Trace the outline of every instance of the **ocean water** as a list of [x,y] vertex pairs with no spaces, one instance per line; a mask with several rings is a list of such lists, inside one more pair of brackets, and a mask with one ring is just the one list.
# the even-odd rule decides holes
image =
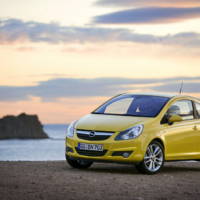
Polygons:
[[42,161],[65,160],[65,137],[67,126],[68,125],[56,124],[50,124],[48,125],[44,125],[44,130],[48,135],[51,138],[47,139],[18,139],[0,140],[0,161]]

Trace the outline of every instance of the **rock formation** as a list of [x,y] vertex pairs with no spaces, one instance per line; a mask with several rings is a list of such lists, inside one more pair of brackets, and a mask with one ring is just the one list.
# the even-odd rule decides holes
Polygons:
[[0,119],[0,139],[15,139],[13,138],[22,139],[37,139],[48,138],[47,134],[43,131],[43,127],[38,118],[37,115],[28,115],[24,113],[21,114],[17,116],[6,116]]

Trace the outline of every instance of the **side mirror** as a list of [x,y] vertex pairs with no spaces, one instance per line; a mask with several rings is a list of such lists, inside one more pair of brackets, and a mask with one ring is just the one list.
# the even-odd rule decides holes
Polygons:
[[178,122],[183,121],[182,117],[178,115],[174,115],[176,114],[173,115],[168,118],[168,122],[171,124],[175,123],[173,122]]

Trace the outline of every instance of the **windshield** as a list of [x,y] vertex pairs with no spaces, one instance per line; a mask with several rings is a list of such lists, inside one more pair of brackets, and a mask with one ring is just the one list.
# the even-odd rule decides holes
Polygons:
[[170,99],[167,97],[158,96],[142,95],[122,95],[115,97],[108,101],[93,112],[91,113],[98,114],[103,114],[118,115],[133,116],[150,117],[154,117],[158,115],[161,110],[168,101]]

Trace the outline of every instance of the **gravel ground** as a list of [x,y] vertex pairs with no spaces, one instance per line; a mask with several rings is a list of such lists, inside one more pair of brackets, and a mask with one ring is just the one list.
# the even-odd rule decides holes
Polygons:
[[56,200],[62,199],[67,200],[97,200],[101,199],[106,200],[136,200],[157,199],[164,200],[168,199],[172,200],[177,199],[186,200],[190,199],[195,200],[200,200],[200,162],[176,162],[166,163],[164,168],[159,174],[153,175],[143,175],[138,173],[133,166],[129,165],[95,163],[91,168],[84,170],[73,169],[63,161],[58,161],[52,162],[0,162],[0,200],[37,200],[41,199]]

